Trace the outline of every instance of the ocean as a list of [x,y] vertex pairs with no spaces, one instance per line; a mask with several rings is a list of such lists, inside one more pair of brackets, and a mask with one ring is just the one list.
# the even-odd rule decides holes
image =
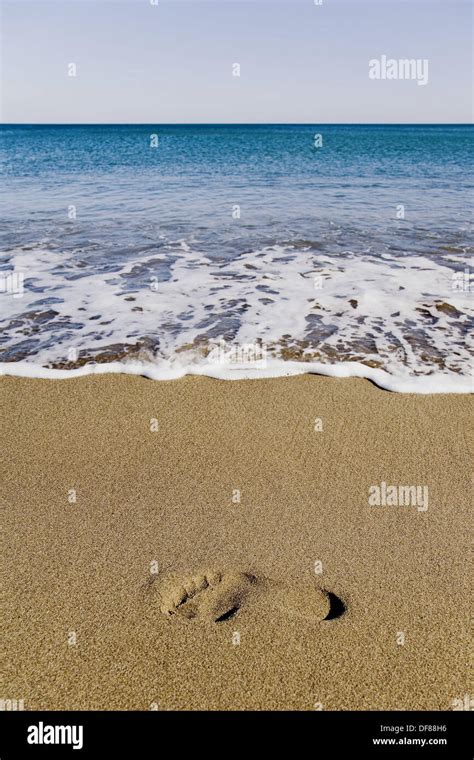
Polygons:
[[240,125],[166,125],[40,126],[4,125],[1,130],[3,188],[0,263],[0,373],[52,377],[120,370],[164,380],[192,373],[221,377],[261,377],[305,372],[366,377],[391,391],[471,391],[473,306],[472,165],[472,126]]

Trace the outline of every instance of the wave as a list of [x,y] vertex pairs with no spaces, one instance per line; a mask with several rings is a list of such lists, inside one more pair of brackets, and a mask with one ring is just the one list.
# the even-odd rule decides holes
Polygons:
[[102,364],[88,364],[76,369],[56,369],[39,366],[25,361],[0,363],[0,376],[9,376],[58,380],[64,380],[91,375],[113,374],[117,373],[142,376],[155,380],[167,381],[179,379],[187,375],[205,376],[216,379],[233,380],[258,379],[313,374],[339,378],[365,378],[383,389],[394,392],[419,394],[446,393],[473,393],[473,378],[443,373],[420,376],[401,376],[391,375],[381,369],[369,367],[357,362],[342,362],[332,365],[290,361],[270,360],[263,366],[236,367],[211,365],[165,366],[159,368],[151,362],[113,362]]
[[[23,292],[1,295],[8,311],[1,321],[0,374],[58,378],[110,372],[125,372],[160,379],[174,379],[192,373],[227,379],[269,377],[310,372],[338,377],[364,377],[389,390],[418,393],[471,391],[471,353],[468,336],[474,325],[472,306],[473,276],[467,268],[466,252],[455,250],[442,255],[378,253],[369,247],[362,254],[347,250],[337,254],[322,253],[311,241],[290,241],[242,252],[229,259],[202,255],[194,240],[167,240],[160,249],[136,251],[131,259],[109,257],[101,251],[97,257],[83,258],[79,252],[44,248],[42,244],[12,251],[4,256],[3,279],[24,274]],[[235,354],[244,346],[265,351],[265,363],[252,366],[246,355],[235,363]],[[211,360],[217,345],[225,348],[217,363]]]

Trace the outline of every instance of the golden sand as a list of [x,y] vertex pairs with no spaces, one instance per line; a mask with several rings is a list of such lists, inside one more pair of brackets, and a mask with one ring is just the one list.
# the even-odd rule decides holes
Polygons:
[[[472,441],[466,437],[472,399],[457,395],[416,396],[387,393],[360,379],[341,380],[314,376],[233,382],[196,377],[165,383],[116,375],[58,381],[4,378],[0,382],[3,448],[1,496],[6,537],[3,568],[6,577],[2,640],[7,659],[2,698],[24,699],[26,709],[449,709],[468,692],[468,546]],[[401,505],[369,506],[369,489],[380,485],[419,486],[429,501]]]

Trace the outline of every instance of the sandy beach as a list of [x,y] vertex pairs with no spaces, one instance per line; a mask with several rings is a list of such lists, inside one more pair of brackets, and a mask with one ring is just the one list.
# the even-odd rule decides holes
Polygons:
[[[2,637],[6,658],[5,698],[24,700],[25,709],[164,710],[236,709],[361,710],[448,710],[468,692],[468,543],[472,441],[465,438],[473,403],[469,395],[417,395],[388,393],[364,380],[309,376],[237,382],[190,377],[169,383],[116,375],[63,380],[0,379],[3,457],[1,487],[5,543],[3,566],[5,596]],[[371,487],[419,486],[424,499],[410,504],[368,504]]]

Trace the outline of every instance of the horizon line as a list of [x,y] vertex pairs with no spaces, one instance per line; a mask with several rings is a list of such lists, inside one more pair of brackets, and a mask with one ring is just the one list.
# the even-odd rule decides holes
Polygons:
[[474,122],[316,122],[232,122],[152,122],[147,121],[143,122],[0,122],[0,127],[25,126],[59,126],[63,127],[88,126],[153,126],[151,125],[188,127],[197,126],[237,126],[241,127],[264,126],[372,126],[376,127],[391,126],[409,127],[424,126],[474,126]]

